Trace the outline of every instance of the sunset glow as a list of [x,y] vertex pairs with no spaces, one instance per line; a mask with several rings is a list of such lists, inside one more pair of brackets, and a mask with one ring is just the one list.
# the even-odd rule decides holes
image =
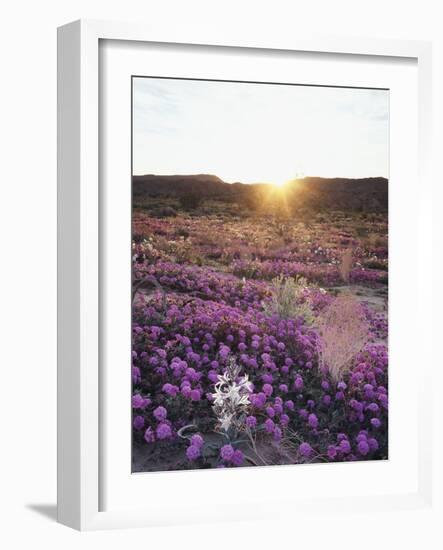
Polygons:
[[286,184],[287,184],[289,180],[286,178],[284,179],[277,179],[272,182],[272,184],[278,188],[284,188]]

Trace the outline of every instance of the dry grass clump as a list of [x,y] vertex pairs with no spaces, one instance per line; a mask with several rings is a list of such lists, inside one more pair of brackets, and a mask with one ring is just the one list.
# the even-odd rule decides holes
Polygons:
[[340,380],[352,365],[352,360],[363,348],[369,339],[369,325],[360,304],[356,298],[351,295],[344,294],[339,296],[326,308],[322,312],[317,320],[320,338],[319,347],[319,365],[321,369],[327,369],[335,381]]
[[348,283],[353,261],[353,253],[350,247],[343,252],[340,263],[339,268],[340,275],[342,279],[345,283]]
[[388,241],[387,237],[379,235],[376,233],[370,233],[368,236],[367,241],[367,245],[371,248],[383,247],[387,247],[388,245]]
[[293,278],[280,275],[272,280],[273,288],[270,300],[263,303],[263,307],[265,314],[271,316],[276,315],[282,319],[293,319],[302,317],[307,324],[312,324],[314,320],[314,316],[310,301],[307,292],[309,285],[307,281],[304,277],[299,277]]

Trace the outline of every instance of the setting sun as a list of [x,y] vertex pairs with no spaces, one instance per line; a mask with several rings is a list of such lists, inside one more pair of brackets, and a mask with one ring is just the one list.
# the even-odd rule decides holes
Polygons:
[[305,174],[302,172],[297,171],[293,173],[291,177],[277,177],[272,180],[272,185],[277,188],[282,188],[286,187],[289,183],[293,182],[298,179],[304,178]]
[[280,179],[282,180],[277,180],[273,181],[273,185],[279,188],[283,188],[288,182],[290,180],[286,179]]

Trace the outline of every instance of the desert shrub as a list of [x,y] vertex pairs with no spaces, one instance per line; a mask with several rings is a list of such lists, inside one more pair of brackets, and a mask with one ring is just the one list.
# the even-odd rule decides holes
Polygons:
[[288,226],[282,223],[278,223],[276,228],[276,232],[279,237],[284,237],[288,232]]
[[144,238],[140,241],[133,240],[132,247],[132,254],[134,265],[142,265],[146,262],[153,262],[157,260],[161,255],[161,251],[155,246],[151,238]]
[[250,195],[249,193],[244,195],[238,199],[238,203],[241,210],[243,211],[245,210],[250,212],[254,212],[258,209],[259,205],[259,201],[258,201],[256,196],[251,193]]
[[272,280],[273,288],[271,292],[271,297],[263,303],[263,307],[265,314],[270,316],[275,315],[283,319],[288,319],[303,318],[307,324],[312,324],[314,317],[310,301],[307,292],[309,286],[305,277],[298,277],[294,278],[281,275]]
[[136,233],[134,232],[132,236],[132,239],[134,243],[138,244],[142,242],[143,242],[144,238],[145,238],[143,234]]
[[344,283],[348,283],[353,261],[352,258],[352,249],[348,248],[343,252],[340,263],[339,268],[340,275]]
[[373,248],[382,247],[387,247],[388,243],[388,241],[386,237],[378,235],[379,234],[374,233],[370,233],[368,236],[367,240],[369,247]]
[[382,259],[373,259],[369,259],[364,261],[363,263],[366,268],[373,269],[388,271],[388,266],[387,262]]
[[190,236],[190,231],[187,229],[183,227],[177,227],[177,228],[175,231],[175,235],[178,237],[182,237],[185,239],[189,238]]
[[173,208],[169,206],[160,206],[150,210],[150,212],[149,212],[151,216],[157,218],[172,217],[176,217],[177,215],[177,211]]
[[337,381],[341,379],[351,366],[354,358],[362,350],[369,340],[369,324],[365,317],[363,309],[357,299],[350,295],[345,294],[338,297],[327,307],[322,311],[317,320],[317,324],[320,336],[319,343],[319,365],[324,371],[328,371],[333,379]]
[[201,205],[202,201],[202,197],[197,193],[195,192],[191,192],[184,195],[180,196],[180,199],[179,199],[181,207],[186,210],[193,210],[197,208]]
[[359,225],[355,227],[355,233],[359,238],[366,237],[368,234],[368,229],[366,225]]
[[179,237],[178,239],[172,240],[168,240],[165,246],[165,250],[169,258],[173,261],[182,264],[182,263],[189,264],[200,264],[199,256],[198,252],[193,245],[192,241],[183,237]]

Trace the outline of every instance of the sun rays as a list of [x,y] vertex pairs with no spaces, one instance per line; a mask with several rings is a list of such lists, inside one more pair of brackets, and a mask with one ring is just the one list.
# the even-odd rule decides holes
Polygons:
[[264,195],[262,207],[267,208],[272,207],[285,216],[289,216],[291,212],[289,197],[292,193],[291,184],[291,180],[285,179],[277,180],[270,185],[267,186],[267,191]]
[[283,179],[279,180],[278,179],[272,182],[273,187],[274,186],[281,189],[285,187],[285,186],[288,182],[288,180],[287,179]]

